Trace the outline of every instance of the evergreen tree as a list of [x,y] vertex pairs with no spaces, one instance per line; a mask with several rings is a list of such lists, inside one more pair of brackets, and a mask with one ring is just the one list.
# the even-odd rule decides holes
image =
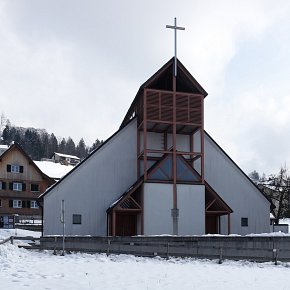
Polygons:
[[95,141],[90,149],[90,153],[91,152],[99,147],[99,146],[104,142],[99,140],[99,139],[95,139],[97,140]]
[[43,155],[41,143],[39,135],[36,131],[35,129],[26,129],[24,137],[25,137],[24,148],[24,149],[30,157],[34,160],[40,160]]
[[45,133],[42,134],[41,141],[42,152],[43,152],[42,158],[49,158],[49,136],[46,131]]
[[58,149],[59,153],[61,153],[65,154],[66,152],[66,147],[67,143],[65,139],[66,138],[63,138],[60,143],[59,146],[59,151]]
[[7,145],[9,145],[10,144],[12,140],[11,141],[11,136],[10,127],[7,125],[6,125],[2,133],[2,142]]
[[51,158],[53,156],[54,152],[58,152],[59,149],[58,142],[54,134],[52,133],[49,138],[48,149],[48,157],[46,158]]
[[88,152],[83,138],[80,139],[82,140],[80,140],[78,145],[77,146],[76,150],[76,154],[80,159],[84,159],[86,156],[87,158]]
[[66,147],[66,154],[71,155],[76,155],[76,147],[74,142],[71,137],[68,137]]
[[23,148],[24,148],[24,142],[25,144],[24,138],[19,131],[16,131],[15,136],[14,134],[14,138],[13,142],[14,141],[18,144]]
[[7,118],[5,125],[4,122],[6,117],[2,116],[1,119],[0,138],[1,136],[0,143],[3,144],[10,145],[14,141],[19,144],[30,157],[35,160],[40,160],[43,158],[51,158],[55,152],[63,153],[64,154],[75,155],[83,159],[87,157],[88,153],[99,147],[103,142],[97,139],[90,148],[86,145],[83,138],[81,138],[77,146],[75,144],[72,138],[68,136],[68,139],[62,138],[58,140],[52,132],[50,135],[44,129],[26,128],[12,126],[9,120]]

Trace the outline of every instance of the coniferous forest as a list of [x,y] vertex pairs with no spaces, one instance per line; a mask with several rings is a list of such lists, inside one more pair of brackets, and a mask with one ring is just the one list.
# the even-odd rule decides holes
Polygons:
[[10,145],[13,141],[18,143],[30,157],[34,160],[40,160],[43,158],[51,158],[54,152],[77,156],[82,160],[88,156],[88,154],[96,148],[100,146],[104,142],[97,139],[96,140],[91,147],[86,145],[82,137],[77,144],[70,136],[66,139],[62,137],[56,137],[53,133],[49,134],[45,129],[25,128],[11,125],[8,120],[5,127],[3,126],[0,132],[1,140],[1,144]]

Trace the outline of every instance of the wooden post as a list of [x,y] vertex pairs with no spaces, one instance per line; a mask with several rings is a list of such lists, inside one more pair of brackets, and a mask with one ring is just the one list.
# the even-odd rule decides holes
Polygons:
[[[193,134],[191,135],[189,135],[190,141],[190,153],[194,153],[194,139]],[[191,162],[190,162],[193,168],[194,168],[194,163],[193,158],[194,160],[194,155],[190,155]]]
[[143,150],[144,156],[143,160],[144,174],[144,181],[148,180],[147,179],[147,93],[146,89],[144,89],[143,104]]
[[138,127],[137,128],[137,178],[139,178],[141,174],[140,171],[140,131]]
[[112,236],[116,236],[116,214],[114,209],[113,208],[112,215]]
[[202,182],[204,185],[204,98],[205,97],[201,96],[201,132],[200,136],[201,140],[201,174]]
[[173,120],[172,137],[173,149],[172,153],[173,171],[173,208],[171,214],[172,214],[173,224],[173,235],[178,235],[178,214],[177,193],[177,178],[176,149],[176,76],[173,76]]
[[142,210],[141,215],[141,235],[144,235],[144,183],[141,187],[141,206]]

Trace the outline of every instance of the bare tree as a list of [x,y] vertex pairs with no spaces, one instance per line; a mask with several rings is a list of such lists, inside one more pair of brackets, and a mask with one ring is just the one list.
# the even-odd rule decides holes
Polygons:
[[277,175],[270,175],[269,178],[262,182],[258,185],[261,190],[271,199],[276,208],[274,209],[275,221],[276,224],[279,224],[279,220],[288,216],[290,212],[289,211],[290,201],[289,203],[290,193],[290,178],[288,170],[285,164],[281,169]]

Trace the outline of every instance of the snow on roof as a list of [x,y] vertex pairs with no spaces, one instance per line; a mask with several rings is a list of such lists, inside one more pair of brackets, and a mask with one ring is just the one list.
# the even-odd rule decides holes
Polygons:
[[63,165],[59,163],[55,163],[50,161],[34,161],[34,162],[43,173],[54,179],[59,179],[65,175],[71,170],[75,167],[71,165]]
[[68,158],[72,158],[80,160],[80,158],[76,156],[68,155],[60,153],[55,152],[54,154],[59,156],[62,157]]
[[5,145],[0,145],[0,155],[2,155],[7,149],[8,151],[9,146]]

